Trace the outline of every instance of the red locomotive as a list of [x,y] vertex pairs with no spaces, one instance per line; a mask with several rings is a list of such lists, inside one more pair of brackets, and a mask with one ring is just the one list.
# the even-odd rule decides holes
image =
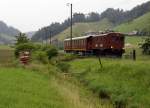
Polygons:
[[124,52],[124,35],[120,33],[112,32],[110,33],[99,34],[93,35],[89,35],[80,37],[72,38],[72,46],[71,44],[71,40],[70,38],[66,39],[65,38],[64,45],[64,50],[67,52],[80,53],[84,54],[88,54],[90,53],[98,55],[98,54],[103,55],[112,55],[119,56],[121,57]]

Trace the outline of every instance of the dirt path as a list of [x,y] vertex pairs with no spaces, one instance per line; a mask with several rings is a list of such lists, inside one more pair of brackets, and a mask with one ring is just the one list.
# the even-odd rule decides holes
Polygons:
[[66,101],[70,106],[70,108],[112,108],[109,104],[103,105],[101,103],[99,99],[97,98],[92,98],[94,97],[89,91],[84,89],[81,87],[79,87],[75,84],[69,82],[64,79],[61,79],[61,80],[57,78],[56,78],[52,80],[54,87],[56,87],[59,93],[63,96]]

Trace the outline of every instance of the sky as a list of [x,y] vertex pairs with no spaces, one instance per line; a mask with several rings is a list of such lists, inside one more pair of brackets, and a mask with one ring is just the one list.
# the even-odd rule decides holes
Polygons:
[[72,3],[73,5],[73,13],[77,12],[81,12],[86,14],[90,12],[96,12],[100,13],[107,9],[108,8],[120,8],[125,10],[129,10],[138,5],[145,2],[150,1],[148,0],[0,0],[0,20],[5,22],[7,25],[12,26],[18,29],[23,32],[35,31],[45,26],[47,26],[51,24],[53,22],[62,22],[70,16],[70,7],[66,5],[68,4],[66,3]]

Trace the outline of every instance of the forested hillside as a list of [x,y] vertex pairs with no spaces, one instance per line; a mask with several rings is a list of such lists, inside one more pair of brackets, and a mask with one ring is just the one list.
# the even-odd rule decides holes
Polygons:
[[120,25],[115,28],[115,30],[122,32],[127,33],[134,31],[136,31],[140,33],[138,34],[145,35],[150,35],[150,13],[148,13],[130,22],[125,23]]
[[11,41],[15,38],[13,37],[19,33],[19,30],[16,29],[12,27],[11,27],[4,23],[5,22],[0,21],[0,44],[8,44],[13,42]]
[[[150,2],[145,2],[147,3],[144,3],[135,7],[131,10],[127,11],[125,11],[121,9],[117,9],[109,8],[100,14],[98,13],[92,12],[87,15],[86,15],[82,13],[74,13],[73,18],[73,24],[78,23],[86,23],[99,22],[104,19],[108,19],[113,25],[114,27],[122,23],[130,22],[136,18],[137,18],[149,12],[150,10]],[[58,34],[62,32],[67,29],[70,25],[70,19],[68,18],[62,23],[60,23],[56,22],[51,24],[50,26],[42,28],[38,31],[35,34],[32,38],[33,41],[41,41],[47,39],[50,35],[51,34],[53,36],[59,36]],[[83,32],[87,32],[89,31],[85,31]]]
[[[73,37],[78,37],[85,34],[87,32],[89,32],[94,31],[94,32],[107,29],[111,29],[113,28],[113,24],[107,19],[103,19],[103,20],[95,22],[87,23],[78,23],[74,24],[73,29],[74,30],[73,33]],[[57,40],[62,41],[66,38],[71,36],[69,35],[70,33],[70,28],[69,28],[65,30],[59,34],[53,37],[55,38],[52,39],[59,39]]]

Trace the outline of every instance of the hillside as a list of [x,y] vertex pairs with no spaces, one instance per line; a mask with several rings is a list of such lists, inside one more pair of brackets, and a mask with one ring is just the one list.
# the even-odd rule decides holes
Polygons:
[[[129,22],[149,12],[150,10],[150,1],[143,3],[140,5],[135,6],[135,7],[130,10],[126,11],[122,9],[118,9],[110,8],[107,9],[101,13],[93,12],[88,13],[88,15],[83,13],[74,13],[73,16],[73,24],[84,23],[85,23],[85,26],[87,22],[88,23],[100,22],[104,19],[108,19],[112,24],[117,26],[118,25],[127,22]],[[48,38],[50,35],[55,36],[59,35],[59,34],[67,29],[70,25],[70,18],[66,19],[61,23],[57,22],[55,22],[51,23],[49,26],[45,27],[43,27],[36,32],[31,39],[34,41],[42,41],[48,39]],[[74,35],[78,35],[78,32],[77,34]]]
[[24,33],[27,35],[29,39],[33,38],[31,37],[37,32],[35,31],[32,31]]
[[116,27],[115,30],[126,33],[129,32],[136,30],[138,31],[149,32],[150,34],[150,13],[148,13],[134,20],[127,23],[122,24]]
[[[107,29],[111,29],[113,26],[113,24],[106,19],[104,19],[98,22],[88,23],[77,23],[73,25],[73,37],[77,37],[82,35],[83,34],[87,32],[94,31],[99,31]],[[70,28],[67,28],[66,30],[55,36],[54,35],[54,39],[59,39],[57,40],[62,41],[66,38],[70,36]]]
[[13,27],[8,26],[7,24],[2,21],[0,21],[0,44],[8,44],[13,42],[15,34],[16,36],[20,31]]

